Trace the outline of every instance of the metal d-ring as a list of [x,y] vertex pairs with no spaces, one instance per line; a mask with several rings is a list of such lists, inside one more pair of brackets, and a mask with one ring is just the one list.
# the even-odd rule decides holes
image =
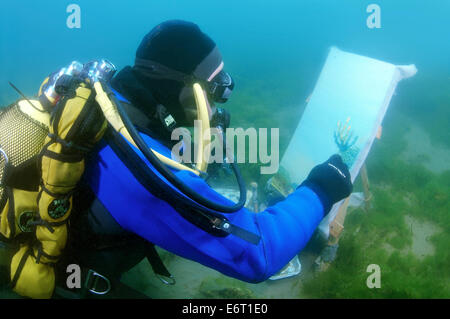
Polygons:
[[[168,276],[161,275],[159,274],[155,274],[158,279],[162,282],[167,285],[174,285],[176,284],[176,280],[175,279],[172,275]],[[166,278],[170,279],[168,280],[164,279]]]
[[8,157],[6,153],[3,149],[3,148],[0,147],[0,152],[5,159],[5,165],[9,163],[9,161]]
[[[111,290],[111,284],[110,280],[106,277],[102,275],[91,269],[89,269],[89,270],[86,277],[85,286],[91,293],[98,295],[104,295],[110,292]],[[100,279],[102,279],[106,284],[106,289],[102,291],[101,290],[97,290],[97,286],[99,278]],[[92,280],[92,284],[91,286],[91,282]]]

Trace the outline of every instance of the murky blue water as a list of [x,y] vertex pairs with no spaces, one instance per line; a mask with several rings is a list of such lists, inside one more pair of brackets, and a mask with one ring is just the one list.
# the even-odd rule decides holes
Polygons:
[[[313,84],[330,45],[397,64],[415,63],[420,71],[416,81],[424,77],[437,82],[447,79],[450,68],[448,32],[450,25],[448,14],[450,7],[449,1],[441,0],[430,2],[417,0],[409,1],[261,1],[249,0],[244,2],[235,0],[223,1],[126,1],[31,1],[2,1],[0,15],[0,103],[7,103],[16,95],[8,86],[6,80],[12,81],[29,94],[33,94],[41,79],[53,70],[75,59],[83,61],[104,56],[115,63],[119,68],[132,63],[137,46],[144,35],[159,22],[173,18],[189,20],[195,22],[216,41],[223,54],[226,68],[236,77],[239,90],[243,90],[254,81],[262,81],[268,87],[289,85],[292,99],[302,98],[308,87],[298,90],[295,80]],[[372,3],[379,4],[381,11],[381,29],[369,29],[366,25],[366,7]],[[70,3],[77,3],[81,9],[81,29],[69,29],[66,25],[67,16],[66,9]]]

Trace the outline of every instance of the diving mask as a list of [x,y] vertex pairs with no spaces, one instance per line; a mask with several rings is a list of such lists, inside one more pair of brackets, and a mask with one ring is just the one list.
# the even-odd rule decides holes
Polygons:
[[155,79],[163,79],[179,81],[190,87],[194,83],[200,83],[207,93],[212,102],[225,103],[228,99],[234,87],[234,81],[228,73],[222,70],[214,78],[209,81],[195,77],[194,75],[190,75],[167,67],[154,61],[137,58],[136,59],[134,68],[141,74],[147,77]]
[[203,82],[207,89],[207,92],[212,101],[219,103],[226,103],[234,87],[234,82],[230,74],[222,70],[209,82]]

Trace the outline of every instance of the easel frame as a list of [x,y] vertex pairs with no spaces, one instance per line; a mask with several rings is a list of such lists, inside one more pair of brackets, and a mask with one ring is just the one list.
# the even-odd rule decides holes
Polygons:
[[[350,196],[345,199],[345,201],[341,206],[336,216],[330,224],[330,235],[329,239],[328,244],[331,245],[337,244],[344,229],[344,224],[347,213],[348,206],[350,198]],[[359,176],[360,176],[362,182],[365,204],[365,210],[369,209],[370,205],[370,201],[372,198],[372,194],[370,191],[368,176],[367,172],[366,163],[361,168]]]

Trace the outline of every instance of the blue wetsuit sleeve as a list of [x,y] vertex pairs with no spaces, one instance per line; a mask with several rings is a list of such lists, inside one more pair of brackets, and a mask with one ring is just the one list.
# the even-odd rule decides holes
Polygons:
[[305,186],[299,188],[284,200],[268,208],[264,211],[257,213],[252,212],[244,208],[233,214],[227,216],[233,224],[259,235],[261,239],[257,246],[230,234],[226,239],[222,239],[222,245],[218,245],[218,239],[203,243],[203,253],[208,253],[211,248],[217,252],[212,260],[192,258],[227,275],[248,282],[262,282],[279,271],[297,254],[304,248],[323,217],[323,207],[317,195],[309,188]]
[[[186,220],[164,202],[154,198],[152,211],[145,214],[129,213],[126,219],[120,223],[130,230],[163,248],[176,254],[200,263],[221,272],[226,275],[245,281],[254,283],[264,281],[276,273],[301,251],[307,243],[323,217],[323,207],[318,196],[309,188],[305,186],[299,188],[284,200],[268,208],[264,212],[255,213],[244,208],[237,212],[226,215],[232,224],[243,228],[260,236],[261,240],[256,246],[232,234],[225,237],[214,236],[200,229]],[[190,181],[190,185],[197,189],[201,189],[204,195],[219,201],[222,197],[207,186],[199,187],[196,183],[201,185],[205,183],[199,178],[195,178],[197,182]]]
[[[197,242],[201,250],[202,256],[192,256],[188,257],[228,275],[249,282],[258,282],[263,281],[276,273],[303,249],[311,237],[324,215],[323,206],[319,197],[310,187],[301,186],[285,199],[273,206],[269,207],[263,212],[255,213],[244,208],[237,212],[225,215],[233,224],[259,235],[261,239],[258,245],[251,244],[233,235],[223,238],[218,238],[211,235],[198,241],[197,235],[188,234],[184,241],[191,241],[191,244]],[[223,197],[210,188],[203,180],[189,173],[181,172],[179,176],[185,179],[189,179],[189,185],[215,201],[223,201]],[[203,258],[207,256],[212,258]]]
[[269,208],[262,212],[255,214],[251,214],[257,226],[261,240],[263,255],[258,257],[258,249],[250,249],[249,254],[255,254],[254,259],[259,259],[261,269],[252,274],[254,282],[264,280],[273,275],[283,267],[297,254],[302,250],[309,240],[323,217],[323,207],[317,195],[309,187],[300,187],[286,199]]
[[[98,198],[113,217],[122,227],[173,253],[219,271],[226,275],[248,282],[259,282],[265,280],[277,272],[302,250],[311,237],[324,215],[324,209],[318,195],[308,186],[301,186],[284,200],[262,212],[254,213],[244,208],[237,212],[225,215],[231,223],[260,236],[261,240],[256,246],[232,234],[225,237],[217,237],[201,229],[184,218],[167,202],[156,197],[141,185],[109,148],[104,148],[100,153],[101,157],[90,167],[89,174],[90,183]],[[231,203],[212,189],[200,178],[193,174],[185,171],[176,173],[192,188],[212,200],[224,203]]]

